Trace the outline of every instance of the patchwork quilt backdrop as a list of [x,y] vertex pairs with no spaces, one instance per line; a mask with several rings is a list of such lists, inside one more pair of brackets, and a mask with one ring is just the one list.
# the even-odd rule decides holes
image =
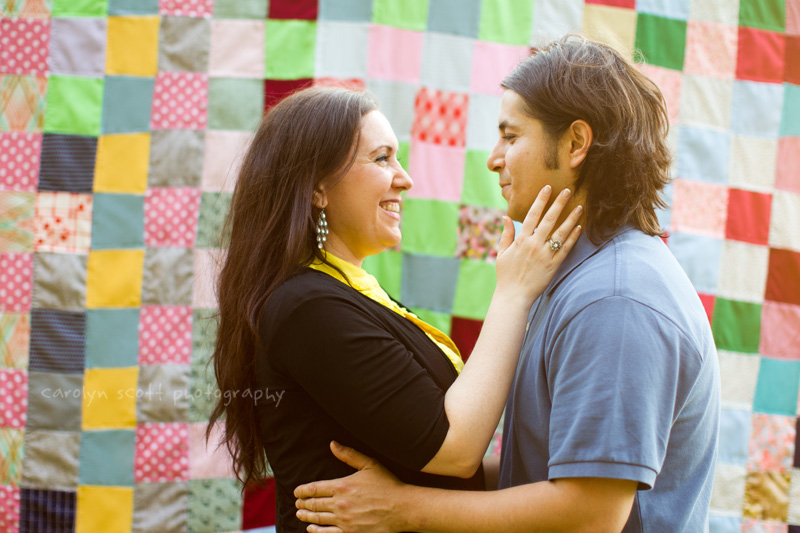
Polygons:
[[630,54],[662,89],[669,105],[675,179],[667,194],[671,209],[661,214],[669,245],[696,287],[706,307],[719,350],[723,400],[720,452],[712,504],[712,531],[800,531],[800,449],[796,447],[800,353],[800,0],[272,0],[0,0],[0,531],[233,531],[271,526],[274,497],[271,486],[240,491],[221,452],[205,445],[203,434],[216,391],[207,362],[214,339],[212,273],[220,255],[218,231],[229,205],[238,161],[262,112],[291,91],[310,85],[345,85],[373,90],[401,140],[401,159],[416,183],[404,200],[402,245],[366,261],[388,292],[451,336],[468,354],[477,337],[494,285],[493,262],[505,204],[485,161],[495,141],[500,79],[537,44],[572,30],[609,42]]

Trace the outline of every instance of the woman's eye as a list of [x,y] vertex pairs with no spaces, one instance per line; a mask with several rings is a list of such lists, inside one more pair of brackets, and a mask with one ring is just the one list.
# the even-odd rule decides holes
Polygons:
[[378,162],[385,162],[389,160],[389,156],[387,155],[384,155],[377,157],[375,161]]

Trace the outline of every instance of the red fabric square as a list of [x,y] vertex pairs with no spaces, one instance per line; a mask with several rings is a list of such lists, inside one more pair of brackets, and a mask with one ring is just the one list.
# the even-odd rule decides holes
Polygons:
[[754,192],[738,189],[730,189],[728,197],[728,214],[726,228],[726,238],[761,245],[768,245],[772,197],[771,194]]
[[193,17],[203,17],[210,18],[213,13],[213,6],[214,0],[159,0],[159,13],[167,15],[179,15]]
[[153,188],[148,190],[145,196],[145,241],[148,246],[172,246],[190,248],[194,246],[196,236],[201,192],[200,188]]
[[265,80],[265,112],[267,111],[286,97],[298,91],[311,86],[314,80],[310,78],[304,78],[293,80]]
[[264,481],[264,484],[251,484],[247,486],[244,492],[243,503],[242,528],[244,530],[253,529],[275,525],[275,511],[276,497],[275,492],[274,479],[270,478]]
[[775,188],[782,190],[800,194],[800,166],[800,137],[783,137],[778,140],[778,150],[776,168],[776,177]]
[[149,365],[169,363],[189,364],[191,357],[192,335],[192,309],[188,306],[154,306],[142,305],[139,329],[139,365]]
[[617,7],[635,9],[636,0],[586,0],[586,4],[593,4],[610,6]]
[[451,329],[450,336],[459,349],[463,360],[466,362],[474,348],[481,331],[483,321],[457,317],[453,316],[451,323]]
[[703,306],[709,319],[709,323],[711,323],[713,318],[713,313],[715,305],[715,296],[713,295],[698,293],[698,295]]
[[19,429],[25,429],[28,400],[28,377],[26,372],[21,370],[12,370],[2,369],[0,372],[0,427],[7,427]]
[[207,124],[208,108],[208,74],[185,72],[161,72],[157,75],[154,92],[151,119],[151,129],[155,130],[164,129],[205,129]]
[[785,70],[784,81],[800,85],[800,36],[787,36],[786,39],[785,62]]
[[188,423],[153,423],[138,425],[136,429],[134,467],[134,479],[136,483],[149,482],[187,481],[189,470],[189,438]]
[[20,18],[2,18],[0,22],[0,74],[46,75],[48,71],[50,28],[49,20]]
[[0,253],[0,312],[28,312],[31,307],[32,274],[33,254],[25,253]]
[[765,296],[766,300],[796,305],[800,305],[800,253],[782,249],[770,248],[769,263]]
[[412,138],[422,141],[445,146],[464,147],[466,142],[466,130],[469,97],[465,94],[431,89],[423,87],[418,91],[415,101],[415,118],[412,129]]
[[11,190],[35,192],[37,188],[42,142],[42,134],[18,132],[2,132],[0,136],[0,190]]
[[19,533],[20,504],[20,488],[11,486],[0,486],[0,531],[4,531],[8,533]]
[[782,83],[784,78],[784,61],[786,46],[786,38],[784,34],[746,27],[739,27],[739,37],[736,75],[738,79],[772,83]]
[[270,0],[268,12],[269,10],[268,18],[273,19],[288,19],[311,20],[316,20],[318,16],[318,0]]

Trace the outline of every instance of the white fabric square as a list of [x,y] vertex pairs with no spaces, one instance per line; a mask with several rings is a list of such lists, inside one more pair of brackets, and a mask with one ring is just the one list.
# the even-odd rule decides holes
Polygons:
[[415,114],[415,100],[418,86],[414,84],[384,80],[370,79],[367,82],[367,88],[378,98],[381,112],[387,117],[397,136],[399,141],[409,141]]
[[216,192],[233,192],[242,160],[248,149],[252,140],[252,133],[240,131],[229,131],[207,130],[205,137],[205,145],[201,187],[203,191]]
[[800,194],[776,190],[773,195],[769,239],[769,243],[771,247],[787,249],[800,252]]
[[690,18],[697,21],[721,23],[737,27],[739,18],[739,0],[691,0],[690,11]]
[[427,32],[424,37],[421,77],[421,84],[430,88],[448,91],[468,93],[470,89],[474,40],[466,37]]
[[719,350],[718,354],[720,370],[721,394],[721,406],[730,408],[752,410],[760,364],[760,356],[751,354],[744,354]]
[[584,0],[536,0],[534,4],[533,25],[531,40],[531,45],[536,46],[559,38],[566,33],[579,33],[582,28]]
[[788,515],[787,519],[789,524],[800,524],[800,470],[794,467],[791,472],[791,479],[789,491],[789,502]]
[[220,77],[242,77],[263,78],[265,65],[265,22],[261,20],[223,20],[213,19],[211,23],[211,38],[209,58],[209,75]]
[[466,145],[469,149],[492,150],[498,139],[498,117],[500,109],[501,97],[492,95],[474,94],[470,96],[467,129],[467,138]]
[[103,76],[105,71],[106,51],[107,18],[53,18],[51,22],[50,39],[50,50],[49,65],[51,74],[90,76]]
[[368,23],[352,22],[320,21],[317,24],[317,34],[315,54],[315,77],[320,78],[363,79],[367,77],[368,42]]
[[733,135],[731,142],[729,176],[729,182],[731,186],[767,192],[771,192],[775,182],[778,143],[776,139]]
[[710,506],[710,510],[719,512],[734,513],[740,514],[744,502],[745,484],[747,473],[746,467],[726,464],[718,464],[715,473]]
[[728,80],[697,75],[685,74],[683,80],[680,107],[680,125],[711,127],[727,130],[730,126],[731,114],[731,105],[733,89],[733,80]]
[[732,104],[731,131],[736,134],[773,138],[777,138],[779,134],[784,97],[784,86],[780,84],[735,80],[733,93]]
[[768,269],[769,250],[766,246],[762,246],[731,240],[724,240],[722,248],[720,262],[720,275],[717,296],[729,299],[762,304],[765,289]]
[[690,10],[690,0],[636,0],[636,8],[637,12],[650,14],[674,19],[687,20]]

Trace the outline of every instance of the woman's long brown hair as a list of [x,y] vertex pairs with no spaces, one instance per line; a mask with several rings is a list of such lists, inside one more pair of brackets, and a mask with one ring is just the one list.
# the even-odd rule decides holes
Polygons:
[[360,137],[361,117],[378,106],[369,93],[330,88],[312,88],[297,93],[285,99],[269,111],[262,120],[241,167],[233,195],[231,209],[224,227],[228,248],[216,287],[219,305],[217,338],[212,358],[216,380],[221,394],[211,414],[206,436],[208,441],[213,425],[224,417],[224,442],[232,457],[236,477],[245,484],[265,478],[268,469],[252,394],[241,394],[248,389],[254,392],[259,318],[265,303],[274,290],[317,258],[324,260],[317,246],[315,228],[318,211],[312,204],[314,188],[325,182],[334,183],[350,169]]

